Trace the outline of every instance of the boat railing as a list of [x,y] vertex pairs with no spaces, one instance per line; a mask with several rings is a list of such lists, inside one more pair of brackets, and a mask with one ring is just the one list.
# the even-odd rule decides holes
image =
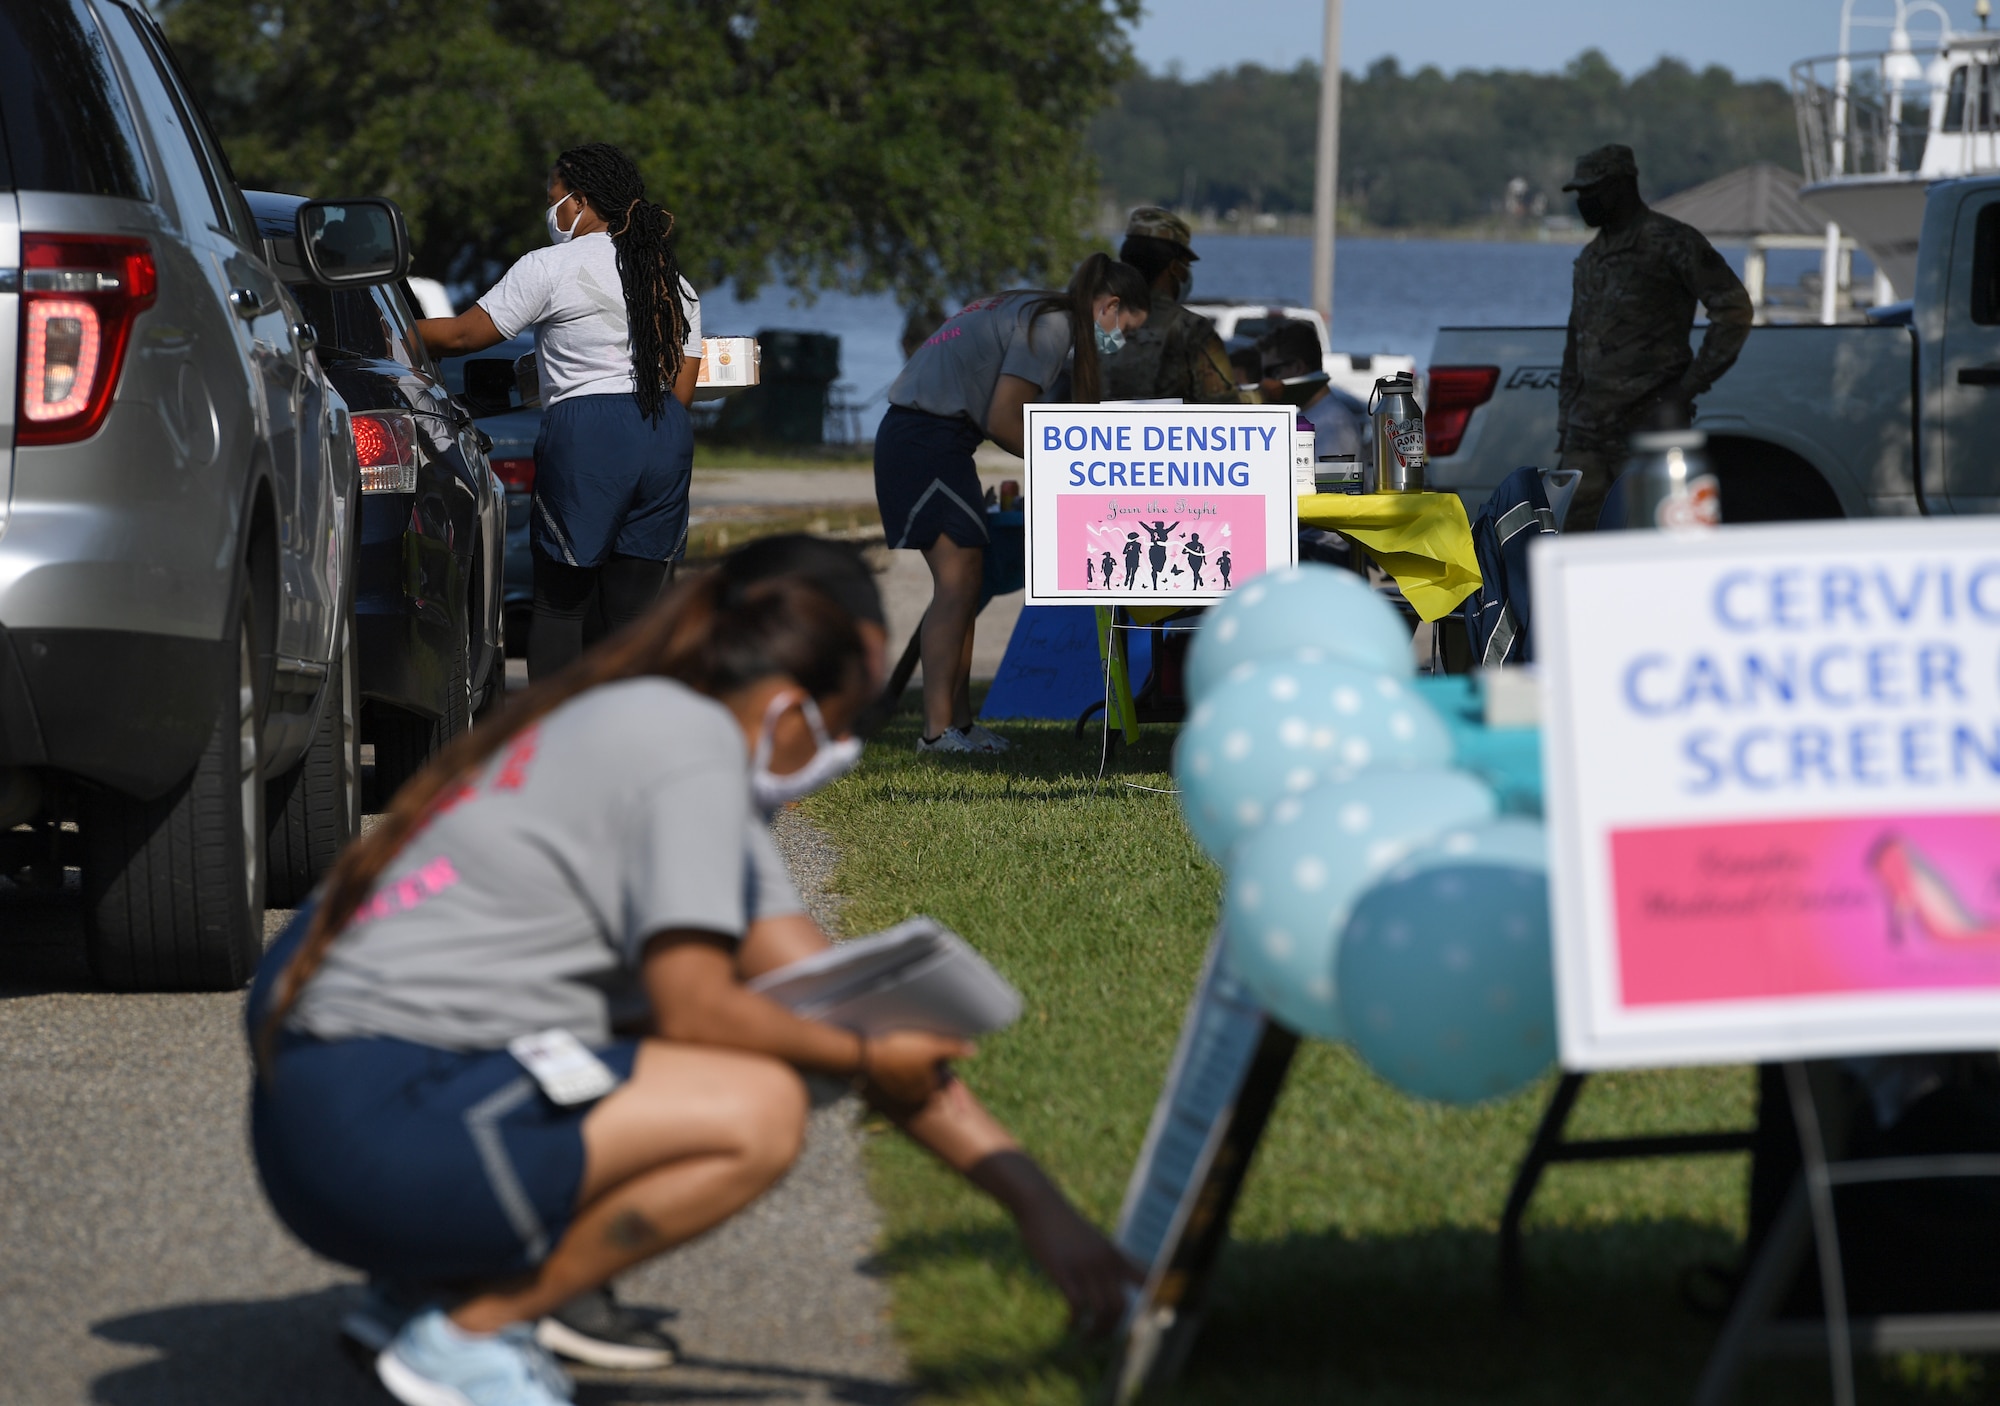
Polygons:
[[1957,38],[1945,47],[1907,48],[1806,59],[1794,65],[1790,75],[1807,182],[1890,176],[1935,179],[2000,170],[2000,36]]

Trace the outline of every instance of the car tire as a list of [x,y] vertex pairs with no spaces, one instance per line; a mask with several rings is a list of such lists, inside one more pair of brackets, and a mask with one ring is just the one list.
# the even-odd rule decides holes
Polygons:
[[319,724],[305,755],[290,773],[269,782],[266,805],[269,818],[267,906],[278,908],[296,908],[332,868],[342,848],[358,833],[361,813],[358,660],[350,616],[344,619]]
[[524,604],[506,606],[504,617],[505,633],[505,656],[511,658],[527,658],[529,635],[532,623],[532,608]]
[[246,586],[235,610],[234,647],[217,677],[218,713],[209,739],[191,775],[162,798],[141,801],[108,790],[87,796],[81,811],[87,959],[98,980],[112,989],[174,991],[238,989],[249,979],[263,950],[265,803],[262,742],[264,682],[261,678],[252,592]]
[[470,613],[461,612],[454,646],[447,650],[443,712],[431,719],[384,704],[374,708],[372,732],[375,750],[374,779],[374,808],[386,809],[396,793],[442,749],[471,725],[473,710],[471,670],[472,645]]

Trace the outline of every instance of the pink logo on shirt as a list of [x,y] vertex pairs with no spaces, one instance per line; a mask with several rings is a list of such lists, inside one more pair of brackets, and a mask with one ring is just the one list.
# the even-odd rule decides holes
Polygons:
[[355,922],[364,922],[409,911],[457,884],[459,877],[449,858],[441,856],[423,865],[417,872],[377,892],[356,911]]
[[493,790],[519,790],[525,782],[528,766],[536,753],[539,737],[539,726],[527,729],[515,739],[505,757],[493,785]]

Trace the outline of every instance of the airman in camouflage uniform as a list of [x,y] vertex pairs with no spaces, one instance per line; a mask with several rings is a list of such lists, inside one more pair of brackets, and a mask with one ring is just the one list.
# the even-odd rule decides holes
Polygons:
[[[1693,402],[1733,365],[1753,322],[1753,307],[1744,286],[1705,237],[1692,227],[1647,208],[1638,194],[1636,161],[1629,147],[1609,144],[1580,157],[1567,190],[1576,192],[1579,213],[1600,231],[1574,265],[1573,300],[1560,383],[1559,442],[1562,467],[1583,471],[1564,524],[1564,531],[1594,531],[1604,497],[1628,456],[1628,438],[1663,406],[1691,415]],[[1710,322],[1698,356],[1689,349],[1696,302],[1706,309]]]
[[1127,336],[1125,347],[1101,361],[1103,399],[1177,398],[1189,403],[1234,403],[1243,398],[1237,391],[1232,370],[1212,323],[1181,305],[1192,286],[1191,264],[1199,259],[1190,247],[1191,231],[1185,221],[1161,207],[1141,206],[1131,211],[1119,258],[1144,274],[1152,288],[1151,314],[1144,325]]

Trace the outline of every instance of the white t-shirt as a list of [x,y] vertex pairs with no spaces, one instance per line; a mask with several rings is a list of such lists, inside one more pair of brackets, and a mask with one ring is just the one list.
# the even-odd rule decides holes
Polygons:
[[[534,251],[517,261],[491,290],[478,300],[503,338],[512,338],[534,327],[540,388],[544,406],[578,395],[631,393],[635,388],[627,314],[614,243],[608,233],[600,231]],[[695,290],[683,278],[680,289],[689,324],[684,354],[698,358],[702,350],[700,303]]]

